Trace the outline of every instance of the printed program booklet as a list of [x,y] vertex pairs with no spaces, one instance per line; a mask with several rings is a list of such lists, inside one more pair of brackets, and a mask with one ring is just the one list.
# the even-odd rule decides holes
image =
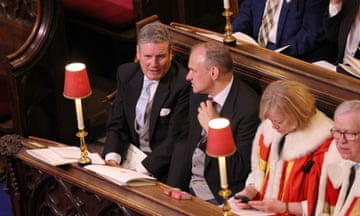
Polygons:
[[[71,146],[64,146],[60,147],[51,147],[45,148],[31,149],[27,149],[26,152],[32,156],[44,162],[53,166],[57,166],[69,164],[78,162],[81,156],[81,152],[79,147]],[[105,164],[104,160],[101,157],[98,153],[87,153],[91,160],[91,163],[96,164]]]
[[134,186],[132,187],[147,186],[155,185],[157,184],[157,180],[153,177],[143,174],[137,172],[132,170],[119,167],[104,165],[97,165],[91,164],[93,165],[87,165],[83,167],[119,185],[124,186]]

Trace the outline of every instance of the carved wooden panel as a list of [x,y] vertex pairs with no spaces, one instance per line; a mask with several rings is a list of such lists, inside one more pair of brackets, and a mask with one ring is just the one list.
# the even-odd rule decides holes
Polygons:
[[0,76],[4,76],[9,90],[9,101],[11,105],[13,123],[15,132],[24,136],[33,135],[54,139],[59,141],[68,142],[75,140],[75,115],[73,111],[74,107],[72,101],[64,99],[62,95],[64,75],[64,69],[66,58],[66,45],[62,15],[61,0],[0,0]]
[[0,0],[0,32],[1,30],[0,39],[0,55],[0,59],[13,52],[20,48],[29,36],[34,26],[36,17],[37,9],[37,0]]

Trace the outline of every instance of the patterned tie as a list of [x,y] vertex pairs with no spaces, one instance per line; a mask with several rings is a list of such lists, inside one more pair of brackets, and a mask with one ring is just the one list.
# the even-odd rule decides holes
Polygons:
[[[200,138],[198,145],[198,146],[201,150],[205,152],[206,148],[207,140],[207,132],[206,134],[205,130],[202,130]],[[214,108],[216,112],[218,112],[219,104],[215,101],[214,101],[212,97],[208,96],[207,100],[211,101]]]
[[279,0],[268,0],[265,8],[263,17],[261,25],[259,31],[258,39],[258,43],[263,47],[266,47],[269,39],[269,33],[273,25],[273,19],[277,8],[279,4]]
[[150,80],[144,80],[144,82],[141,94],[138,100],[136,107],[136,120],[138,124],[141,128],[143,128],[145,124],[145,120],[146,110],[150,97],[150,88],[152,84],[152,81]]
[[215,101],[213,101],[215,100],[211,97],[209,95],[207,100],[211,101],[212,104],[216,112],[219,113],[219,104]]

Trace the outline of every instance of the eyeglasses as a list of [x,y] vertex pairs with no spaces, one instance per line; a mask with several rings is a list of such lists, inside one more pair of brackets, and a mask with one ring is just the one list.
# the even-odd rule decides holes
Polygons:
[[338,130],[334,128],[333,127],[330,131],[333,137],[333,138],[338,139],[339,139],[343,136],[347,141],[353,141],[357,139],[359,134],[360,134],[360,132],[346,132]]

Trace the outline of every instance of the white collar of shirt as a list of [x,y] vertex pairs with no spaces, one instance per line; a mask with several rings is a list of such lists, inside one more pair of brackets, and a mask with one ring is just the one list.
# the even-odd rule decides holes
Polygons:
[[[150,101],[152,100],[155,94],[157,87],[159,84],[159,80],[151,80],[152,82],[152,84],[150,88]],[[146,80],[150,80],[145,76],[144,75],[144,80],[143,85],[144,85]]]
[[233,82],[234,77],[232,76],[231,80],[230,81],[226,87],[218,94],[214,96],[210,95],[208,96],[211,96],[216,103],[219,104],[221,108],[222,108],[229,93]]
[[329,16],[332,17],[334,16],[341,11],[342,7],[342,2],[337,3],[339,4],[334,4],[330,3],[329,6]]

